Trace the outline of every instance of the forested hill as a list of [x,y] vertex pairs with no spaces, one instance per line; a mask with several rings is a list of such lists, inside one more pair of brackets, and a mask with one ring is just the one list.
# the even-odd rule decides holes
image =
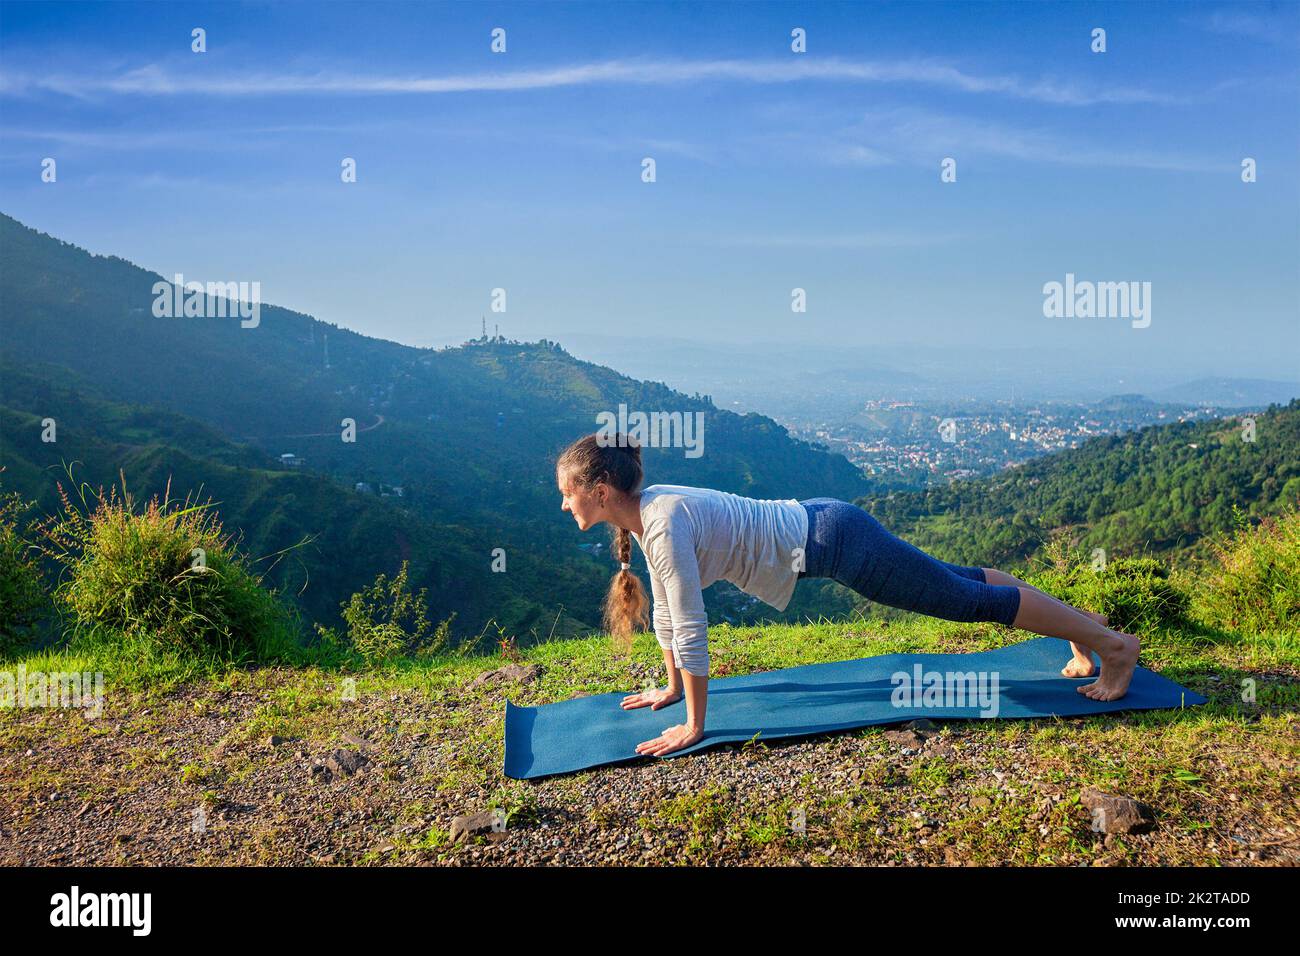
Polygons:
[[[411,558],[413,587],[427,587],[437,610],[458,610],[457,632],[476,633],[489,619],[544,636],[556,619],[594,626],[610,566],[607,553],[594,557],[579,547],[608,540],[604,531],[583,535],[561,509],[553,475],[554,456],[570,441],[597,428],[597,413],[619,410],[703,414],[703,456],[688,459],[683,448],[646,448],[647,482],[703,485],[757,497],[857,496],[870,490],[869,482],[847,459],[794,439],[770,418],[718,410],[706,396],[690,396],[576,359],[554,343],[482,339],[451,350],[418,349],[367,337],[283,308],[262,303],[257,327],[244,328],[237,317],[155,317],[153,286],[164,278],[116,257],[97,256],[0,215],[0,319],[7,376],[0,464],[9,464],[5,486],[48,505],[63,463],[77,458],[96,481],[114,479],[120,466],[140,500],[162,491],[169,474],[182,497],[200,484],[222,502],[227,528],[262,549],[330,529],[302,600],[314,616]],[[60,442],[42,443],[36,432],[45,417],[58,419]],[[293,477],[275,472],[284,454],[296,455]],[[490,570],[497,546],[509,555],[505,573]],[[356,421],[356,441],[341,441],[343,419]]]
[[[544,461],[570,440],[596,428],[595,416],[625,403],[633,410],[705,414],[705,454],[688,460],[681,449],[647,449],[653,481],[703,484],[760,497],[854,496],[870,490],[860,471],[842,457],[794,439],[770,418],[719,410],[705,396],[691,396],[576,359],[554,343],[481,340],[456,349],[418,349],[364,336],[277,306],[262,304],[258,327],[242,328],[237,318],[155,318],[152,313],[157,275],[116,257],[96,256],[0,215],[0,301],[6,358],[68,367],[96,381],[111,399],[164,408],[209,423],[231,438],[257,441],[276,453],[316,454],[308,463],[360,474],[371,467],[389,469],[384,479],[458,505],[473,506],[494,490],[550,475]],[[362,429],[382,416],[386,422],[344,452],[338,437],[340,420],[351,416]],[[297,437],[328,432],[328,445]]]
[[[400,561],[409,561],[412,580],[429,590],[429,609],[438,621],[455,614],[456,636],[477,635],[491,619],[518,636],[537,632],[562,636],[585,632],[595,617],[589,606],[607,581],[605,569],[562,542],[531,540],[524,529],[504,530],[437,522],[403,505],[401,498],[358,493],[320,472],[288,469],[254,447],[232,443],[214,429],[186,417],[152,408],[104,401],[93,384],[67,370],[25,369],[0,361],[0,485],[36,502],[35,515],[54,513],[59,507],[58,481],[75,502],[84,483],[90,493],[117,485],[122,474],[138,506],[152,495],[188,496],[211,505],[260,575],[303,611],[306,623],[334,624],[342,601],[381,572],[390,573]],[[494,547],[509,554],[508,573],[485,573]],[[44,442],[45,422],[53,422],[55,442]]]
[[1068,531],[1086,551],[1103,547],[1109,555],[1170,552],[1176,558],[1193,558],[1202,552],[1205,537],[1230,529],[1236,508],[1251,516],[1270,514],[1300,499],[1300,399],[1256,416],[1253,442],[1240,418],[1156,426],[1121,435],[1092,439],[1077,449],[1058,453],[980,480],[962,481],[926,491],[859,500],[887,527],[948,560],[966,564],[1013,564],[1032,556],[1056,531]]

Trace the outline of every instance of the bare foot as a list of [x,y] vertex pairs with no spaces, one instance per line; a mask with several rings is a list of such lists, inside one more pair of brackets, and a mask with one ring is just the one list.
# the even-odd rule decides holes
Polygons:
[[1097,668],[1093,661],[1091,650],[1071,641],[1071,647],[1073,651],[1073,657],[1061,671],[1062,675],[1071,678],[1085,678],[1095,676]]
[[1077,688],[1078,692],[1094,700],[1106,701],[1119,699],[1126,694],[1140,653],[1140,640],[1135,636],[1120,632],[1119,636],[1123,642],[1122,647],[1115,651],[1099,652],[1101,659],[1101,675],[1097,681]]
[[[1087,648],[1071,641],[1073,657],[1061,671],[1062,675],[1071,678],[1085,678],[1095,676],[1097,669],[1092,658],[1092,652]],[[1108,618],[1106,614],[1081,610],[1082,613],[1104,627],[1108,627]]]

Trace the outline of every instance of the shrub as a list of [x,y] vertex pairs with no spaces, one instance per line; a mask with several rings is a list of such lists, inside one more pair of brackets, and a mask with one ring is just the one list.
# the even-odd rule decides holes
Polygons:
[[170,499],[170,483],[161,501],[155,495],[139,513],[123,482],[123,491],[98,492],[89,503],[81,490],[79,509],[59,484],[62,509],[41,525],[43,551],[65,569],[55,593],[56,603],[71,617],[76,635],[97,640],[139,642],[161,649],[212,655],[227,660],[280,658],[293,651],[295,626],[291,614],[265,589],[223,530],[211,503],[197,504]]
[[[392,580],[382,573],[377,576],[373,584],[354,594],[342,606],[342,616],[346,624],[346,643],[369,664],[377,664],[401,656],[414,654],[431,655],[447,647],[453,615],[434,628],[428,620],[427,588],[412,594],[408,587],[409,563],[404,561]],[[318,631],[325,643],[339,643],[338,635],[332,630],[318,626]]]
[[1265,517],[1253,528],[1244,514],[1237,513],[1237,527],[1229,537],[1213,544],[1220,566],[1203,588],[1198,590],[1196,603],[1199,613],[1208,623],[1231,630],[1263,630],[1300,627],[1300,509],[1293,508],[1276,517]]
[[1043,549],[1052,566],[1026,577],[1027,582],[1075,607],[1106,614],[1111,628],[1128,631],[1178,626],[1186,623],[1189,606],[1189,596],[1171,580],[1169,569],[1162,563],[1152,558],[1122,557],[1109,561],[1099,571],[1058,539]]
[[19,518],[31,504],[14,492],[0,495],[0,656],[9,656],[25,648],[31,643],[39,624],[51,606],[43,585],[41,572],[32,543],[25,536],[19,525]]

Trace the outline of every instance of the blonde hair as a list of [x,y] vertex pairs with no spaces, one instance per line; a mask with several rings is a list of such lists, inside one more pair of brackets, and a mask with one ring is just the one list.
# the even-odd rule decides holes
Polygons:
[[[586,489],[603,482],[623,494],[632,494],[640,487],[643,477],[640,447],[621,434],[617,434],[612,442],[596,433],[575,441],[556,459],[557,474],[566,474],[575,482]],[[631,559],[631,536],[628,529],[615,527],[611,551],[622,567],[615,572],[603,605],[603,625],[624,650],[630,648],[633,634],[647,629],[649,622],[649,602],[640,578],[627,567]]]

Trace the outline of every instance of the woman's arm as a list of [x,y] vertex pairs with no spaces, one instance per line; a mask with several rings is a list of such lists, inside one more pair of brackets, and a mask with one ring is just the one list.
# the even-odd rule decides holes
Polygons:
[[662,650],[665,667],[668,679],[668,691],[673,695],[674,699],[679,699],[683,692],[683,684],[682,673],[676,665],[671,646]]
[[629,695],[622,700],[624,710],[650,706],[655,710],[681,700],[684,690],[682,678],[674,657],[672,622],[666,592],[661,580],[651,566],[650,571],[653,600],[652,620],[655,634],[662,651],[667,677],[667,689],[655,688]]
[[683,671],[688,713],[687,728],[702,737],[704,729],[704,717],[707,706],[707,698],[708,676],[699,677]]
[[685,515],[679,514],[675,518],[648,532],[644,539],[647,559],[656,588],[656,605],[662,587],[671,619],[673,658],[682,676],[687,702],[687,722],[667,729],[660,736],[637,746],[638,753],[660,755],[689,746],[703,737],[706,713],[709,660],[707,641],[707,620],[693,540]]
[[669,689],[675,691],[674,699],[679,699],[683,689],[682,679],[675,658],[673,621],[667,592],[662,579],[652,566],[650,570],[653,604],[652,615],[655,634],[663,654]]

